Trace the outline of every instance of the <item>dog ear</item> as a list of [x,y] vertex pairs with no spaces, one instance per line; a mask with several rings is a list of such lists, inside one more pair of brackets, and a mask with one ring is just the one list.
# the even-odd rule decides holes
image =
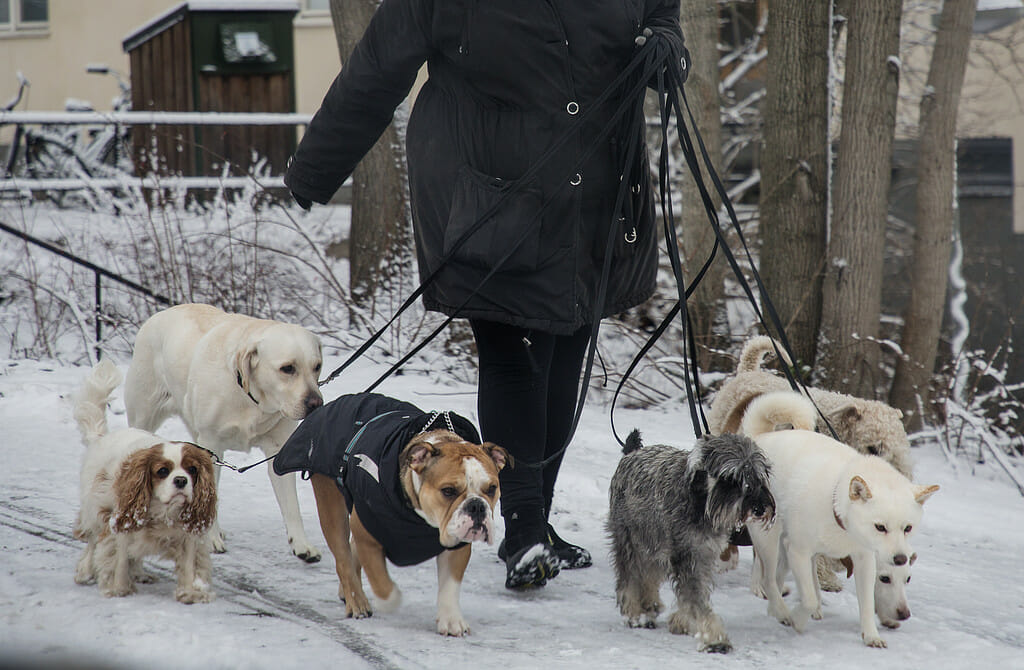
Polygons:
[[849,423],[853,423],[861,418],[861,413],[857,405],[851,402],[846,402],[828,413],[828,418],[835,422],[844,421]]
[[216,508],[217,498],[214,473],[214,465],[209,453],[192,444],[187,444],[183,449],[182,464],[186,470],[193,466],[197,467],[197,472],[193,479],[193,496],[191,502],[183,508],[180,518],[187,531],[197,535],[206,532],[212,524],[216,516]]
[[151,458],[162,445],[156,445],[148,449],[141,449],[131,454],[122,464],[114,480],[113,489],[115,500],[115,507],[111,520],[111,524],[115,532],[128,532],[144,526],[148,515],[148,508],[152,495],[152,475],[150,466]]
[[932,485],[928,486],[915,486],[914,496],[917,503],[923,505],[926,500],[933,494],[938,491],[940,487],[937,485]]
[[481,446],[484,450],[491,458],[499,471],[507,465],[514,468],[514,460],[505,449],[491,442],[484,442]]
[[404,449],[401,456],[402,463],[418,473],[422,472],[441,451],[434,445],[425,441],[418,441],[409,444]]
[[916,561],[919,555],[915,552],[913,552],[910,557],[909,559],[909,563],[912,567]]
[[849,493],[850,500],[867,500],[872,498],[872,493],[866,481],[859,476],[855,476],[850,480]]
[[229,364],[235,372],[236,378],[239,385],[247,394],[251,394],[250,382],[254,370],[259,361],[258,348],[258,342],[252,341],[247,343],[234,352],[229,361]]

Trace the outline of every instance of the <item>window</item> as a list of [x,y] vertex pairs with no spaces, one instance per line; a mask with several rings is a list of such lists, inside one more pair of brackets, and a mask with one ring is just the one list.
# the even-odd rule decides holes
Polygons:
[[0,32],[9,31],[25,31],[45,29],[49,20],[48,0],[0,0]]

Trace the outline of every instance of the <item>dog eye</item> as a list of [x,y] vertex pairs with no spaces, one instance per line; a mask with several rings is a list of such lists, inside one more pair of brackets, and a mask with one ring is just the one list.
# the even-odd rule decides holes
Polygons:
[[156,473],[157,476],[162,479],[167,477],[170,473],[170,469],[165,466],[158,469]]
[[911,578],[909,575],[906,580],[906,583],[909,584],[911,580]]
[[880,454],[880,450],[879,446],[875,445],[871,445],[867,447],[867,451],[870,455],[874,455],[876,456]]
[[445,487],[441,489],[441,493],[447,498],[454,498],[458,496],[458,490],[453,487]]
[[908,525],[904,530],[904,532],[908,534],[911,533],[913,527],[911,526],[913,525]]
[[497,490],[497,486],[495,485],[491,485],[485,492],[488,497],[493,497],[495,494]]
[[879,577],[879,580],[884,584],[889,584],[891,583],[891,579],[888,575],[884,575]]
[[321,363],[317,363],[314,368],[314,372],[315,372],[319,373],[322,368],[322,364]]
[[295,366],[290,364],[289,365],[285,365],[280,368],[281,372],[287,375],[291,375],[295,373]]
[[887,530],[884,524],[875,524],[875,529],[879,532],[883,533],[887,533]]
[[187,470],[187,471],[191,476],[195,477],[198,473],[198,468],[195,466],[190,466]]

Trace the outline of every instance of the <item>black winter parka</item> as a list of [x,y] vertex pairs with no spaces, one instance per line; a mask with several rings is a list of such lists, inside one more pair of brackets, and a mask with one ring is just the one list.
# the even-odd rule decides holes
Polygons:
[[[589,108],[636,54],[635,38],[647,26],[671,41],[677,53],[683,52],[677,0],[383,0],[359,44],[330,88],[301,141],[284,181],[297,195],[325,204],[391,121],[395,109],[409,93],[421,64],[427,62],[429,77],[416,98],[406,133],[410,192],[421,280],[438,268],[459,238],[509,189],[515,192],[455,253],[423,295],[426,308],[452,315],[515,244],[519,247],[458,314],[564,335],[643,301],[654,292],[658,250],[644,154],[634,168],[629,219],[613,217],[614,202],[624,169],[624,146],[630,133],[642,133],[640,118],[632,129],[619,126],[611,137],[599,138],[599,132],[623,100],[618,92],[597,109]],[[594,304],[612,218],[617,228],[608,295],[603,306]],[[570,132],[571,136],[528,184],[516,182],[558,140]],[[539,225],[530,226],[542,209]],[[585,124],[576,123],[590,110]]]

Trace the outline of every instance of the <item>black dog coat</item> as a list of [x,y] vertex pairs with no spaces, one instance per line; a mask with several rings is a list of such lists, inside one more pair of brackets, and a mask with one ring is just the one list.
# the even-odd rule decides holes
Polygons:
[[361,393],[341,396],[316,410],[302,421],[273,460],[274,471],[279,475],[297,471],[321,474],[334,479],[345,498],[350,513],[354,505],[362,524],[384,548],[387,558],[397,566],[418,564],[450,548],[440,545],[437,529],[431,526],[411,507],[401,486],[399,457],[403,449],[415,435],[422,432],[447,427],[444,416],[449,417],[455,432],[467,441],[480,444],[478,432],[470,421],[453,413],[427,413],[409,403],[378,394]]

